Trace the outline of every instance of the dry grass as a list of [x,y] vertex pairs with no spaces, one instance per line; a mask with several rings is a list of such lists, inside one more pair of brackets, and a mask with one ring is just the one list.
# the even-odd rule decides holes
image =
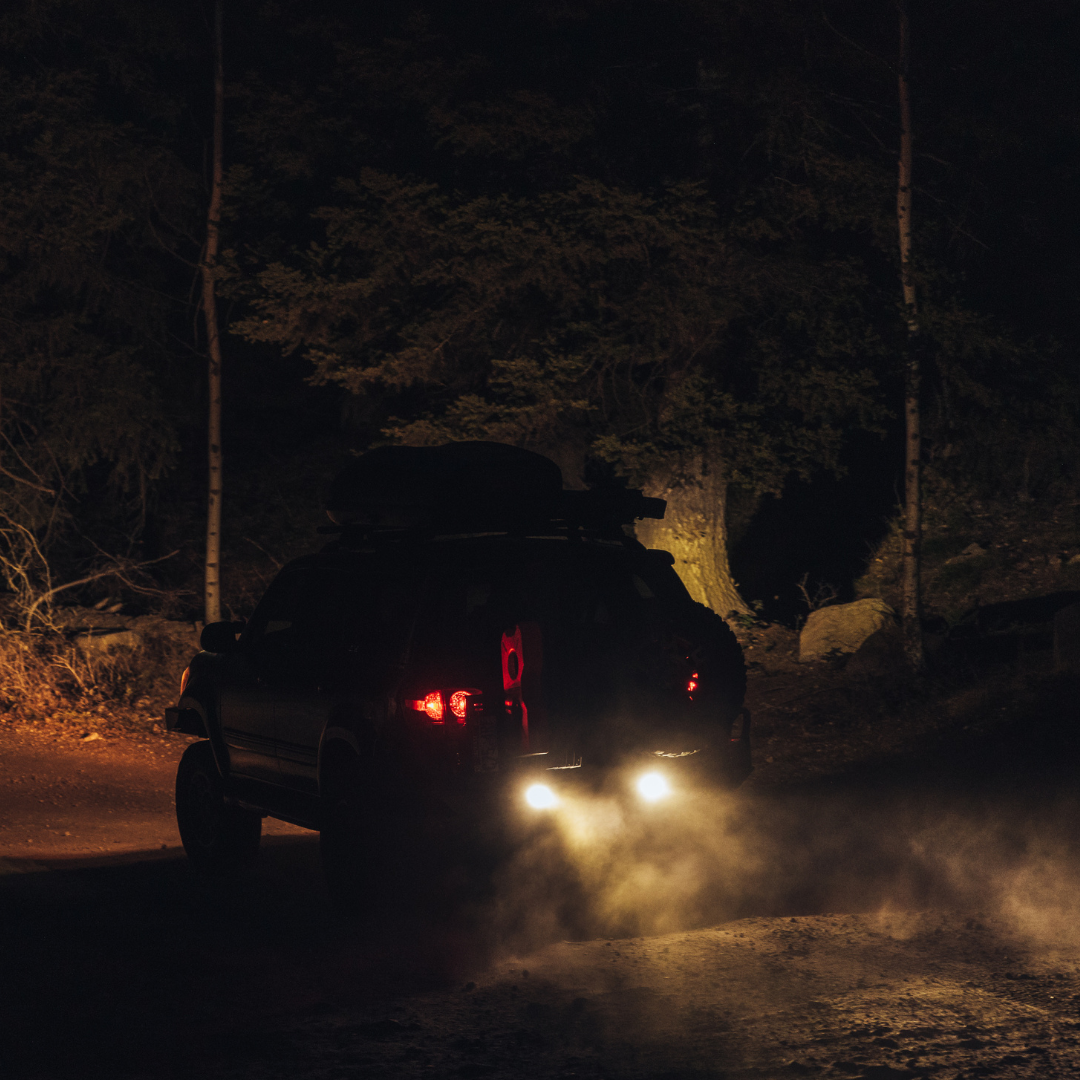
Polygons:
[[0,722],[22,725],[46,726],[61,732],[80,735],[95,732],[161,730],[163,709],[175,701],[181,672],[193,653],[190,646],[167,636],[144,635],[142,643],[134,648],[87,654],[62,635],[4,629],[0,631]]

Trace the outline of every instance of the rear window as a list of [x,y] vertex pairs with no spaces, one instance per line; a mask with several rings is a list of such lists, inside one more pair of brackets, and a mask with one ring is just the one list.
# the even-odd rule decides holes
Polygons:
[[671,566],[616,545],[547,540],[467,544],[446,552],[434,572],[427,616],[442,624],[488,622],[495,624],[531,618],[543,623],[567,625],[609,625],[660,600],[685,601],[689,597]]

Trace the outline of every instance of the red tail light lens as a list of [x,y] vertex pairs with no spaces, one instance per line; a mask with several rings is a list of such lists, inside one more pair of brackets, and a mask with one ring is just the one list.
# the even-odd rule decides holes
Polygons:
[[183,671],[180,683],[180,696],[182,697],[185,691],[190,678],[190,666]]
[[405,704],[407,708],[424,714],[434,724],[440,724],[444,723],[445,709],[444,699],[441,691],[433,691],[421,699],[414,699],[406,700]]
[[466,716],[468,705],[468,700],[471,695],[471,691],[465,690],[459,690],[452,693],[450,697],[450,710],[457,720],[459,724],[464,724],[466,720]]
[[432,723],[440,724],[444,722],[445,706],[441,692],[436,691],[426,695],[422,704],[422,710],[428,717]]
[[431,724],[442,724],[446,722],[448,712],[453,716],[458,725],[466,725],[470,699],[474,698],[473,707],[476,712],[481,708],[478,689],[462,689],[460,690],[432,691],[421,699],[412,699],[404,701],[407,708],[424,714]]

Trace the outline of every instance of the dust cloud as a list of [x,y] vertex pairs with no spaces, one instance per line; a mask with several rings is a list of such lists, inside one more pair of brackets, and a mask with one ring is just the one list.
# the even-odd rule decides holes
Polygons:
[[899,783],[787,793],[678,791],[654,805],[641,805],[626,785],[566,795],[554,811],[525,822],[514,854],[498,872],[486,918],[506,948],[520,952],[554,940],[603,936],[628,938],[671,933],[753,916],[792,916],[828,913],[898,913],[936,908],[962,909],[992,914],[1029,942],[1080,943],[1080,866],[1075,826],[1080,808],[1075,793],[957,790]]

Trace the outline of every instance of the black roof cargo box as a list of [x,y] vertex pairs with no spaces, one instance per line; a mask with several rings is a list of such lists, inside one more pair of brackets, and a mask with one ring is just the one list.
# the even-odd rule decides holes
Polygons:
[[620,488],[586,491],[563,491],[561,470],[553,461],[537,453],[495,442],[472,441],[452,443],[437,447],[386,446],[369,451],[345,467],[333,481],[327,508],[332,521],[339,526],[376,531],[435,529],[441,532],[501,530],[557,521],[589,527],[630,522],[641,517],[664,517],[664,501],[642,497],[642,492]]

